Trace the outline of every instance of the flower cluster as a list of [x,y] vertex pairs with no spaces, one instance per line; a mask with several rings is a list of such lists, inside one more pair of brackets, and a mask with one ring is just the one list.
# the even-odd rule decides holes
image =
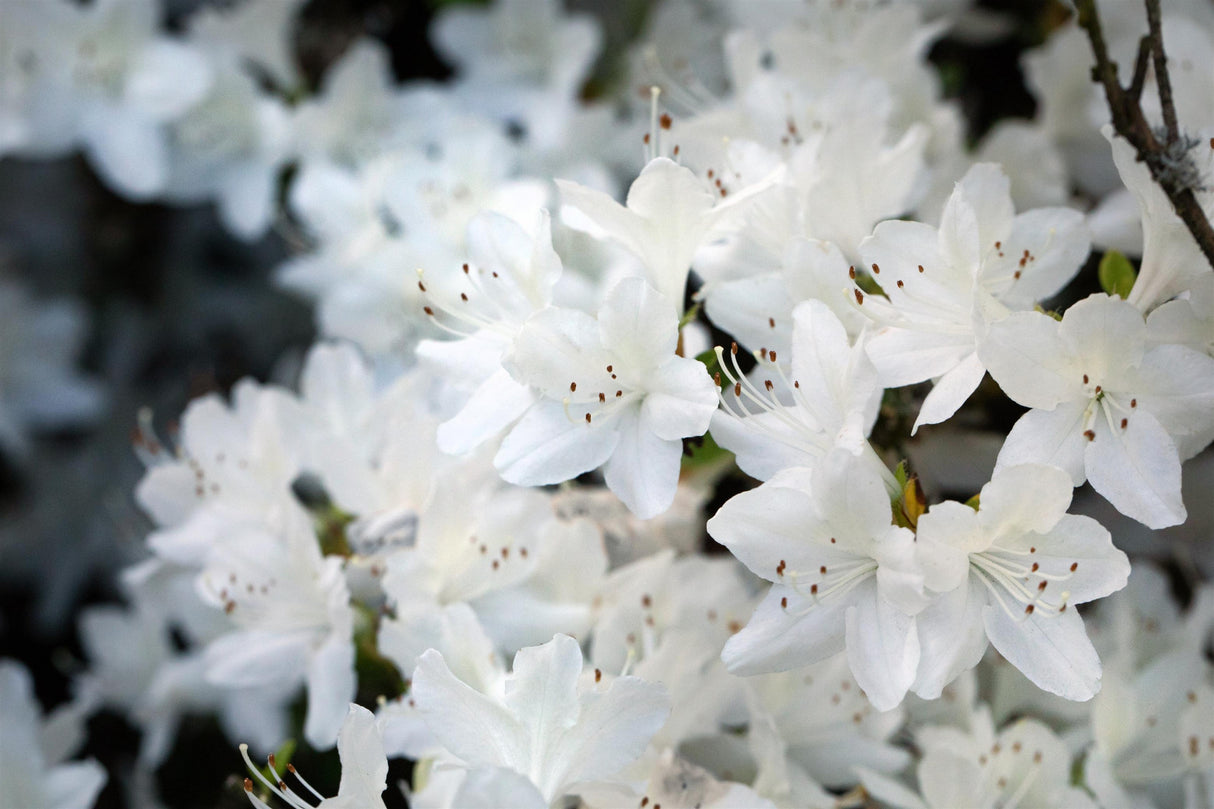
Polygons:
[[[601,21],[548,0],[442,5],[429,36],[456,74],[448,83],[397,82],[382,42],[356,39],[310,89],[292,56],[297,0],[251,0],[197,10],[167,32],[155,0],[46,1],[4,8],[0,154],[43,158],[80,151],[111,189],[133,200],[214,205],[225,228],[242,240],[289,232],[297,248],[275,271],[276,284],[314,304],[319,333],[291,384],[252,381],[192,400],[169,435],[145,412],[134,445],[147,468],[134,496],[151,522],[144,557],[121,575],[125,604],[88,607],[79,624],[87,663],[76,676],[75,718],[107,707],[141,731],[136,772],[152,772],[170,756],[185,715],[212,715],[245,756],[243,792],[254,807],[385,807],[389,758],[416,762],[407,797],[414,807],[696,807],[1209,806],[1214,800],[1214,592],[1196,576],[1179,602],[1153,555],[1185,521],[1204,533],[1183,564],[1211,574],[1208,447],[1214,439],[1214,271],[1149,171],[1109,126],[1078,25],[1060,21],[1023,63],[1040,110],[1034,120],[1002,121],[975,144],[926,53],[945,35],[999,36],[1001,20],[963,2],[657,3],[611,82],[592,72],[607,49]],[[60,763],[74,747],[41,725],[26,673],[1,665],[0,805],[89,806],[105,778],[96,763]],[[1163,19],[1176,110],[1192,143],[1177,159],[1208,219],[1214,210],[1214,12],[1197,2],[1168,4]],[[57,359],[36,374],[24,342],[71,324],[13,303],[0,352],[0,443],[20,443],[24,421],[95,414],[101,398]],[[328,799],[279,755],[254,763],[293,737],[341,756],[341,783]],[[1106,3],[1111,46],[1131,53],[1146,22],[1136,5]]]

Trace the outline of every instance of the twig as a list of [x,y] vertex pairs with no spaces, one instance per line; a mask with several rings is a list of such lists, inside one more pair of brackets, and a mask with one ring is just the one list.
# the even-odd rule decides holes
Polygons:
[[[1140,44],[1134,75],[1128,89],[1120,84],[1117,65],[1110,58],[1094,0],[1075,0],[1079,25],[1087,32],[1095,58],[1092,74],[1093,80],[1102,85],[1109,105],[1114,131],[1132,145],[1139,161],[1146,163],[1153,179],[1162,189],[1208,262],[1214,269],[1214,227],[1206,216],[1186,178],[1175,170],[1178,159],[1183,159],[1188,144],[1179,131],[1167,68],[1160,21],[1159,0],[1145,0],[1150,31]],[[1166,140],[1161,142],[1145,117],[1140,102],[1148,55],[1152,58],[1165,124]]]

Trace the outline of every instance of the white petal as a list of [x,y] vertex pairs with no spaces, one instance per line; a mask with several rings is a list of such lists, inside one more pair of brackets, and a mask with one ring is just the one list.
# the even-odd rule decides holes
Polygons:
[[1214,358],[1181,345],[1164,345],[1150,350],[1144,357],[1142,365],[1137,371],[1140,394],[1138,405],[1152,414],[1175,441],[1182,461],[1200,452],[1214,437]]
[[988,604],[983,611],[983,620],[987,635],[993,646],[1031,681],[1042,689],[1070,700],[1085,701],[1092,698],[1099,689],[1101,672],[1100,661],[1087,635],[1079,615],[1072,607],[1057,615],[1011,615],[997,604]]
[[1000,451],[996,465],[996,471],[1008,467],[1025,464],[1036,464],[1059,467],[1069,474],[1074,486],[1082,485],[1085,478],[1084,457],[1087,441],[1082,433],[1086,402],[1066,402],[1053,410],[1032,410],[1022,416],[1013,427]]
[[382,800],[380,796],[386,788],[388,766],[381,737],[373,714],[362,706],[351,704],[341,727],[337,742],[342,768],[338,797],[360,806],[373,806]]
[[938,699],[944,688],[964,672],[977,666],[988,646],[982,620],[983,594],[980,585],[967,577],[959,587],[942,595],[916,616],[917,628],[921,651],[919,666],[913,686],[914,692],[924,699]]
[[854,590],[855,595],[846,613],[846,640],[848,659],[853,676],[878,711],[891,710],[899,705],[915,678],[920,658],[920,649],[915,618],[904,613],[879,596],[875,586],[861,585]]
[[1060,324],[1048,316],[1037,312],[1017,312],[991,325],[986,334],[978,343],[978,356],[993,378],[1010,398],[1026,407],[1051,409],[1063,402],[1082,398],[1082,371],[1074,370],[1061,354]]
[[354,667],[354,647],[351,638],[333,637],[313,654],[307,669],[308,697],[307,715],[304,732],[309,744],[318,749],[327,749],[337,741],[350,701],[355,698],[357,679]]
[[652,432],[647,421],[634,411],[620,416],[616,429],[618,440],[603,470],[606,484],[638,518],[648,519],[665,512],[673,502],[677,488],[682,450],[682,441],[663,439]]
[[926,398],[912,429],[912,436],[922,424],[936,424],[944,421],[952,416],[977,388],[987,372],[975,352],[964,359],[960,363],[936,380],[932,390]]
[[90,109],[84,129],[85,150],[98,173],[112,188],[133,199],[146,199],[162,190],[168,177],[168,150],[166,136],[160,125],[129,109],[98,105]]
[[130,106],[149,119],[160,122],[176,118],[203,99],[211,85],[212,71],[204,55],[190,46],[165,38],[157,38],[136,52],[126,79],[125,99]]
[[1015,466],[1003,466],[994,473],[991,480],[982,490],[980,499],[983,524],[996,530],[1013,529],[1043,533],[1053,528],[1067,511],[1071,503],[1073,491],[1070,475],[1058,467],[1038,464],[1026,464]]
[[730,637],[720,656],[731,673],[741,676],[794,669],[823,660],[845,649],[844,630],[844,610],[851,603],[840,598],[829,603],[812,602],[797,595],[791,588],[774,586],[756,609],[745,627]]
[[866,340],[865,347],[870,358],[876,367],[882,384],[886,387],[897,387],[919,382],[948,373],[974,351],[974,341],[971,335],[944,334],[936,332],[887,327],[879,330]]
[[81,762],[72,762],[58,766],[48,772],[45,787],[47,805],[56,809],[90,809],[94,804],[108,777],[104,768],[96,760],[91,759]]
[[494,460],[494,464],[504,479],[517,485],[532,486],[563,482],[600,466],[612,456],[621,434],[614,424],[590,424],[572,420],[560,402],[541,401],[528,410],[505,438]]
[[529,742],[524,728],[502,705],[465,684],[451,673],[440,653],[430,649],[422,655],[412,677],[411,694],[428,725],[442,744],[455,755],[476,766],[505,766],[524,772],[529,762]]
[[1150,412],[1135,412],[1126,419],[1126,428],[1111,427],[1099,413],[1093,426],[1095,438],[1087,443],[1084,456],[1086,474],[1093,488],[1124,514],[1152,528],[1158,529],[1184,522],[1187,516],[1181,493],[1181,467],[1175,444]]
[[437,442],[440,449],[447,454],[463,454],[469,452],[497,435],[518,419],[535,403],[536,397],[532,389],[515,381],[505,370],[499,368],[480,385],[457,414],[439,426],[437,432]]
[[602,343],[624,362],[639,368],[652,368],[674,355],[678,339],[678,314],[675,304],[640,278],[624,278],[611,289],[598,313],[598,327]]
[[[506,806],[515,809],[548,809],[549,802],[526,776],[512,770],[500,768],[477,768],[469,771],[454,793],[449,805],[461,809],[501,809]],[[423,806],[419,794],[418,806]]]
[[641,417],[647,428],[663,439],[674,440],[685,437],[704,435],[717,408],[717,388],[700,361],[672,356],[652,374],[646,385],[648,392],[641,407]]

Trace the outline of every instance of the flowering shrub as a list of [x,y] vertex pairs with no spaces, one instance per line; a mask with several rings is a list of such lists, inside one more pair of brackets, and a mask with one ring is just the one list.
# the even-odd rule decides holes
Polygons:
[[[246,0],[166,13],[155,0],[9,2],[1,29],[0,155],[11,161],[81,154],[112,192],[134,202],[213,207],[230,239],[287,243],[272,283],[313,306],[319,337],[289,372],[193,398],[174,427],[74,367],[86,321],[72,302],[35,303],[21,283],[0,284],[0,446],[23,476],[41,430],[113,420],[132,425],[143,472],[133,493],[148,528],[116,563],[121,601],[83,608],[70,697],[44,718],[23,664],[0,661],[0,807],[85,807],[107,799],[155,807],[179,797],[159,785],[186,715],[217,719],[231,773],[220,800],[259,807],[849,807],[1214,807],[1214,523],[1210,511],[1214,400],[1214,8],[1201,2],[1079,3],[1074,13],[1011,16],[961,2],[654,2],[626,42],[623,4],[592,15],[551,0],[440,4],[428,33],[455,75],[448,81],[397,80],[383,40],[355,37],[311,81],[297,58],[310,3]],[[1021,57],[1037,115],[1000,121],[974,141],[938,56],[948,43],[1004,42],[1031,16],[1041,40]],[[113,714],[135,729],[138,751],[107,769],[76,751],[97,752]]]

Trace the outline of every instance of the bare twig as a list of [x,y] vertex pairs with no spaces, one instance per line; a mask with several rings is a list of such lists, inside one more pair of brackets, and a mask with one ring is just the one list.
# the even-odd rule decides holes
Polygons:
[[[1199,203],[1186,173],[1176,171],[1177,162],[1185,159],[1185,152],[1190,146],[1179,130],[1167,68],[1160,21],[1159,0],[1145,0],[1150,31],[1140,44],[1133,77],[1128,88],[1121,86],[1117,65],[1110,58],[1094,0],[1075,0],[1079,25],[1087,32],[1095,58],[1092,74],[1093,80],[1102,85],[1109,105],[1114,131],[1132,145],[1139,160],[1147,165],[1154,181],[1161,187],[1208,262],[1214,268],[1214,228]],[[1152,59],[1165,125],[1164,142],[1160,140],[1143,113],[1140,103],[1148,56]]]

